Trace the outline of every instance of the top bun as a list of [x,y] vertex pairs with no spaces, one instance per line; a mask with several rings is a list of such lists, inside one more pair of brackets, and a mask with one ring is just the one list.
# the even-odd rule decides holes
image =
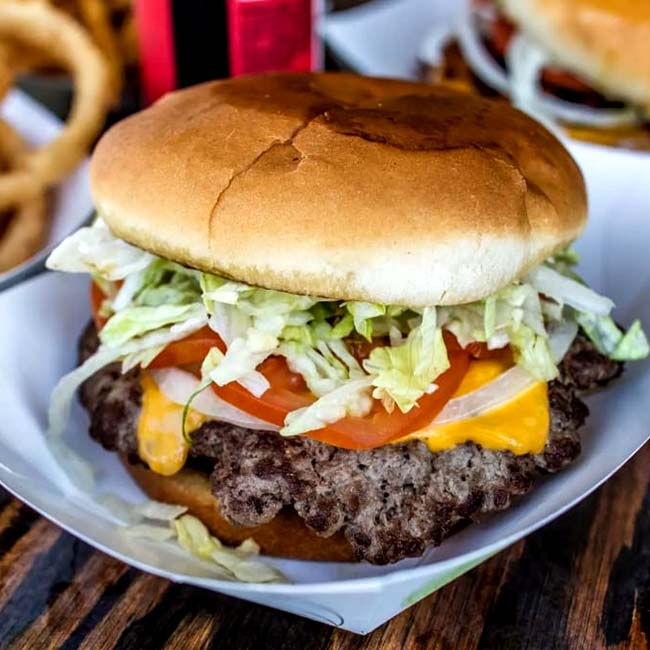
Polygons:
[[650,2],[646,0],[503,0],[504,10],[524,32],[528,33],[540,43],[554,58],[559,65],[589,81],[592,86],[606,95],[644,106],[650,106]]
[[117,236],[160,256],[257,286],[322,297],[417,306],[455,304],[481,299],[515,279],[578,236],[586,220],[585,188],[578,168],[561,143],[542,126],[509,106],[421,84],[334,74],[276,74],[212,82],[170,94],[150,108],[117,124],[102,138],[94,154],[91,171],[92,192],[99,212]]

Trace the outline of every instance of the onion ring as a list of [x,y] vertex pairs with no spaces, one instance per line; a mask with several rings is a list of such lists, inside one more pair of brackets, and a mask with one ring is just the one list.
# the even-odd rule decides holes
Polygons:
[[[34,255],[42,246],[47,232],[46,205],[45,194],[41,191],[34,196],[18,204],[13,214],[8,216],[9,222],[3,235],[0,239],[0,273],[16,266]],[[29,151],[27,145],[8,123],[0,120],[0,155],[9,169],[19,169],[23,164]]]
[[7,58],[4,54],[0,54],[0,99],[4,98],[7,93],[13,84],[15,73]]
[[16,42],[48,53],[54,62],[70,69],[76,84],[76,92],[69,118],[64,128],[53,141],[41,148],[26,155],[23,166],[0,176],[0,209],[12,207],[30,198],[36,198],[46,187],[51,185],[73,170],[81,160],[102,127],[111,102],[110,74],[105,58],[86,33],[74,20],[62,12],[37,2],[20,3],[0,3],[0,37],[10,42]]
[[78,0],[77,4],[80,17],[83,23],[87,28],[95,43],[103,52],[110,67],[111,86],[114,100],[119,97],[123,83],[122,74],[122,59],[118,41],[116,35],[111,26],[109,10],[104,0]]

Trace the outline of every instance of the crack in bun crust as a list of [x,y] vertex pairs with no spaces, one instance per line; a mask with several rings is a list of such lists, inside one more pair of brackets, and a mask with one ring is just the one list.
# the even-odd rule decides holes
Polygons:
[[117,124],[102,138],[92,159],[91,184],[98,211],[117,235],[160,256],[258,286],[325,297],[416,306],[463,303],[488,296],[576,238],[586,222],[585,186],[577,166],[559,141],[538,123],[511,107],[427,85],[338,74],[276,75],[212,82],[170,94],[150,108]]

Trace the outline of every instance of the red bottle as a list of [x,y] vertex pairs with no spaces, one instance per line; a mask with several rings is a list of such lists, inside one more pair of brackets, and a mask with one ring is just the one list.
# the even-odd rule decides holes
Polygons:
[[207,80],[243,74],[277,71],[310,71],[322,68],[322,48],[316,33],[316,26],[323,0],[134,0],[140,45],[141,72],[144,100],[148,104],[170,90]]
[[228,0],[227,5],[228,10],[230,71],[232,75],[278,71],[311,71],[321,68],[321,51],[320,42],[316,36],[315,27],[319,12],[317,0]]

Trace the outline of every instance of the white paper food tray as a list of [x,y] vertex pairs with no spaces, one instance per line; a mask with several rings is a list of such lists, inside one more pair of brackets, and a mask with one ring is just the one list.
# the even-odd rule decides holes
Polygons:
[[[650,436],[646,407],[650,390],[650,362],[631,364],[621,379],[587,401],[592,412],[583,436],[583,452],[574,466],[541,482],[535,490],[507,511],[494,516],[479,525],[470,526],[418,560],[408,560],[392,566],[267,560],[286,574],[293,584],[260,585],[235,583],[216,578],[212,568],[179,553],[164,543],[143,542],[127,537],[87,499],[66,497],[61,490],[66,481],[43,442],[48,396],[57,379],[75,365],[76,339],[88,319],[87,277],[49,273],[0,294],[0,413],[0,480],[6,488],[53,521],[104,552],[151,573],[278,608],[360,633],[368,632],[413,603],[570,508],[620,467]],[[639,316],[650,326],[650,187],[647,157],[581,145],[572,148],[587,175],[592,215],[589,227],[577,246],[584,259],[580,269],[591,284],[617,301],[616,319],[625,324]],[[140,494],[114,455],[104,451],[87,436],[87,416],[76,405],[67,441],[101,470],[101,490],[136,501]]]

